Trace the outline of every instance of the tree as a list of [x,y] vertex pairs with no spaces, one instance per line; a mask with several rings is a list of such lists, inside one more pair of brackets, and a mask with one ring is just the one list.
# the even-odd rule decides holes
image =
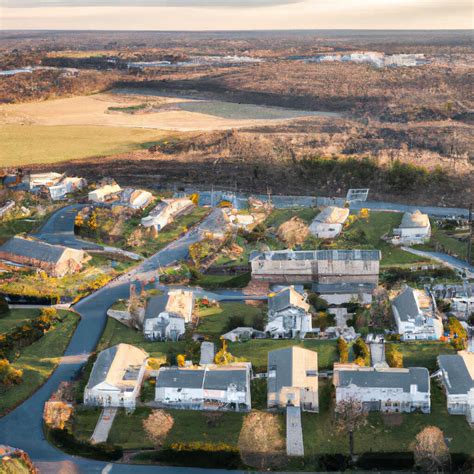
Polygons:
[[0,295],[0,316],[9,312],[9,306],[4,296],[2,295]]
[[385,345],[386,349],[386,360],[389,366],[393,368],[402,368],[403,366],[403,356],[402,352],[397,349],[395,345],[391,344],[387,344]]
[[336,421],[336,429],[340,432],[349,434],[349,451],[351,458],[354,456],[354,433],[367,423],[367,412],[364,410],[362,402],[354,398],[350,398],[340,401],[336,405],[335,411]]
[[368,221],[370,216],[370,213],[369,209],[365,208],[362,208],[359,213],[359,217],[362,219],[366,219],[364,220]]
[[20,384],[23,380],[23,374],[22,370],[16,369],[12,367],[7,359],[0,359],[0,386],[5,386],[16,385]]
[[169,414],[162,410],[153,410],[151,414],[147,418],[143,420],[143,427],[149,439],[154,443],[157,448],[160,448],[163,444],[165,440],[167,435],[173,426],[174,425],[174,421],[173,417]]
[[443,433],[438,427],[432,426],[427,426],[417,435],[412,446],[414,454],[416,467],[420,468],[425,472],[437,473],[444,472],[444,470],[449,468],[450,460],[449,450],[446,444]]
[[360,336],[355,342],[353,346],[354,353],[356,357],[354,362],[361,366],[366,366],[370,365],[370,352],[369,348]]
[[349,348],[347,343],[343,337],[339,337],[337,341],[337,345],[339,354],[340,362],[342,363],[346,363],[348,362],[349,354]]

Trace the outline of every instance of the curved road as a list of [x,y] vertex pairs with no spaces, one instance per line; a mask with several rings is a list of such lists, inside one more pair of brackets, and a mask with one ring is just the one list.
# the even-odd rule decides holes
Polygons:
[[[161,265],[168,265],[176,261],[187,257],[188,246],[200,239],[203,232],[210,228],[218,229],[220,225],[219,211],[213,211],[201,224],[144,262],[130,273],[124,276],[80,301],[74,308],[82,317],[67,349],[57,369],[46,383],[28,399],[18,407],[0,420],[0,444],[6,444],[22,449],[27,452],[43,473],[94,473],[98,472],[127,474],[160,471],[172,474],[191,474],[208,472],[204,469],[129,465],[117,463],[106,463],[67,455],[48,443],[44,436],[42,426],[42,413],[45,402],[56,389],[61,381],[73,379],[96,346],[106,324],[106,311],[117,299],[128,297],[130,284],[137,279],[156,269]],[[45,224],[46,232],[50,226]]]

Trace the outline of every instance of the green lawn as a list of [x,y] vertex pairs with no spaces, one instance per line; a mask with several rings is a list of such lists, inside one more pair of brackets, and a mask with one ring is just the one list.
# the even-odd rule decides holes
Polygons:
[[229,350],[234,356],[241,357],[245,357],[248,361],[252,362],[254,370],[261,372],[267,369],[267,360],[269,351],[293,346],[297,345],[318,352],[318,365],[320,370],[328,370],[333,368],[333,363],[338,359],[336,341],[332,340],[313,340],[309,339],[302,341],[287,339],[283,340],[261,339],[259,340],[255,339],[250,341],[244,342],[229,343]]
[[[432,233],[430,241],[426,244],[414,246],[416,249],[432,251],[440,251],[449,252],[464,260],[467,256],[467,241],[462,241],[457,238],[455,233],[440,229],[431,221]],[[466,233],[464,230],[464,236]]]
[[0,165],[4,167],[38,163],[53,163],[96,156],[105,156],[133,151],[140,148],[143,143],[160,139],[173,134],[156,130],[123,127],[77,126],[7,125],[1,125],[0,130]]
[[[431,425],[438,426],[444,433],[449,442],[450,452],[455,453],[462,452],[474,455],[474,437],[464,416],[452,416],[447,413],[445,396],[440,388],[436,384],[432,384],[432,410],[431,414],[421,414],[383,415],[379,413],[370,413],[368,419],[368,424],[355,434],[355,453],[372,452],[397,452],[408,451],[416,435],[426,426]],[[338,434],[334,428],[334,401],[332,397],[332,389],[329,381],[320,381],[320,414],[303,413],[302,417],[305,451],[306,456],[325,454],[348,454],[348,442],[347,435]],[[396,423],[397,418],[400,424]]]
[[14,327],[18,326],[40,315],[40,310],[35,308],[26,308],[24,309],[12,309],[4,315],[0,315],[0,334],[5,333]]
[[[381,266],[387,266],[402,265],[422,262],[427,260],[420,257],[406,252],[397,247],[390,244],[381,239],[384,235],[389,234],[392,230],[400,225],[403,213],[376,211],[370,213],[368,221],[360,218],[347,229],[345,229],[335,242],[336,248],[354,248],[355,245],[361,248],[375,248],[381,250],[382,254]],[[364,231],[367,240],[364,242],[353,242],[349,236],[359,231]]]
[[[164,444],[200,442],[221,443],[237,446],[244,413],[211,413],[187,410],[167,410],[174,417],[174,424]],[[131,415],[121,408],[118,412],[109,435],[108,442],[122,447],[126,449],[144,449],[154,447],[143,429],[143,420],[148,417],[152,410],[145,407],[139,407]],[[72,425],[74,435],[81,440],[88,441],[92,434],[100,413],[100,409],[87,407],[79,407],[75,413]]]
[[79,320],[79,316],[75,313],[68,312],[64,312],[65,316],[62,322],[57,324],[54,328],[47,333],[39,340],[22,350],[19,358],[12,363],[13,368],[23,370],[23,382],[19,385],[14,386],[4,390],[0,394],[0,414],[14,407],[26,399],[40,387],[50,376],[56,367],[67,346]]
[[111,318],[108,318],[106,326],[101,338],[97,347],[97,351],[101,351],[107,348],[120,343],[128,343],[142,348],[152,357],[165,359],[168,351],[171,348],[182,351],[184,348],[184,341],[174,342],[154,342],[146,341],[141,332],[131,329]]
[[199,274],[197,279],[192,280],[191,284],[194,285],[199,286],[206,289],[213,290],[221,288],[243,288],[248,285],[251,279],[251,274],[249,272],[238,275],[217,275]]
[[201,309],[198,314],[200,319],[200,322],[196,330],[200,334],[212,337],[221,335],[227,331],[226,327],[231,316],[242,316],[245,321],[245,326],[249,326],[252,327],[255,318],[265,312],[266,315],[266,306],[257,306],[238,303],[222,303],[218,306]]
[[31,218],[21,218],[19,219],[14,219],[2,220],[0,223],[0,244],[5,242],[12,237],[18,234],[31,232],[35,228],[38,223],[37,219]]
[[404,363],[404,367],[426,367],[431,373],[437,369],[437,356],[443,354],[452,354],[456,352],[452,345],[448,343],[433,341],[435,342],[424,342],[402,343],[393,343],[398,350],[403,354]]

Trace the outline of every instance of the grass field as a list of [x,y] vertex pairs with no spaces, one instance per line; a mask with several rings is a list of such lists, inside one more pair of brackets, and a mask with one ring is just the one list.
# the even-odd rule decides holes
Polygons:
[[12,309],[4,315],[0,315],[0,334],[5,333],[14,327],[18,326],[24,322],[28,321],[38,316],[40,313],[39,309],[26,308],[24,309]]
[[23,370],[23,382],[20,384],[7,389],[0,393],[0,414],[14,407],[26,399],[46,381],[55,369],[68,344],[71,337],[79,320],[78,314],[67,312],[65,316],[64,320],[47,333],[39,340],[22,350],[19,358],[12,363],[13,368]]
[[121,127],[106,127],[81,125],[69,126],[59,126],[21,125],[11,124],[0,126],[0,167],[19,166],[40,163],[52,163],[96,156],[105,156],[133,151],[140,148],[141,143],[157,140],[169,134],[156,130]]
[[294,209],[274,209],[265,221],[265,224],[270,227],[279,227],[283,223],[289,220],[293,217],[298,217],[308,224],[310,223],[319,212],[319,210],[315,208],[296,208]]
[[[35,219],[27,218],[23,218],[21,219],[15,219],[3,220],[0,223],[0,244],[2,244],[15,235],[22,233],[29,233],[35,228],[38,223]],[[0,155],[2,152],[0,146]],[[2,165],[0,161],[0,165]]]
[[[446,406],[446,398],[442,391],[436,384],[432,384],[431,390],[432,394],[431,398],[432,408],[430,414],[409,414],[383,415],[379,413],[373,413],[369,414],[367,425],[355,434],[355,453],[372,452],[399,452],[408,451],[416,435],[426,426],[431,425],[438,426],[445,434],[451,453],[463,452],[469,454],[474,454],[474,438],[464,416],[452,416],[448,414]],[[320,414],[302,413],[305,455],[310,456],[331,453],[348,454],[348,437],[337,433],[334,427],[334,402],[330,382],[320,381]]]
[[226,328],[231,316],[242,316],[245,322],[245,326],[253,327],[253,320],[264,312],[266,313],[266,306],[255,306],[238,303],[222,303],[218,306],[201,309],[198,314],[200,319],[200,322],[196,331],[200,334],[207,336],[213,337],[221,335],[228,330]]
[[451,344],[442,342],[415,342],[411,343],[394,343],[395,347],[402,353],[404,362],[404,367],[413,367],[417,366],[426,367],[431,372],[435,371],[437,367],[437,356],[443,354],[452,354],[456,352]]
[[252,362],[254,370],[260,372],[267,369],[267,360],[269,351],[293,346],[300,346],[318,352],[318,365],[320,370],[328,370],[333,368],[333,363],[338,359],[336,344],[336,340],[313,340],[309,339],[302,341],[289,339],[283,340],[261,339],[259,340],[255,339],[250,341],[237,343],[229,343],[229,350],[234,356],[241,357],[245,357],[248,361]]

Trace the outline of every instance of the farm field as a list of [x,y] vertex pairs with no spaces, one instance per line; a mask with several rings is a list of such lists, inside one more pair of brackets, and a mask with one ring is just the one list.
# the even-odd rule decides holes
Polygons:
[[53,329],[49,331],[40,339],[22,350],[19,358],[12,363],[12,368],[23,370],[23,382],[10,388],[5,389],[0,392],[0,415],[17,405],[26,399],[40,387],[50,376],[55,369],[66,348],[79,320],[79,316],[75,313],[66,312],[63,321],[57,324]]
[[105,156],[133,151],[141,148],[142,144],[163,138],[169,134],[156,130],[116,127],[106,127],[86,125],[64,125],[59,124],[52,126],[24,124],[26,125],[10,124],[0,126],[0,142],[2,146],[0,150],[0,166],[15,166],[54,163],[96,156]]

